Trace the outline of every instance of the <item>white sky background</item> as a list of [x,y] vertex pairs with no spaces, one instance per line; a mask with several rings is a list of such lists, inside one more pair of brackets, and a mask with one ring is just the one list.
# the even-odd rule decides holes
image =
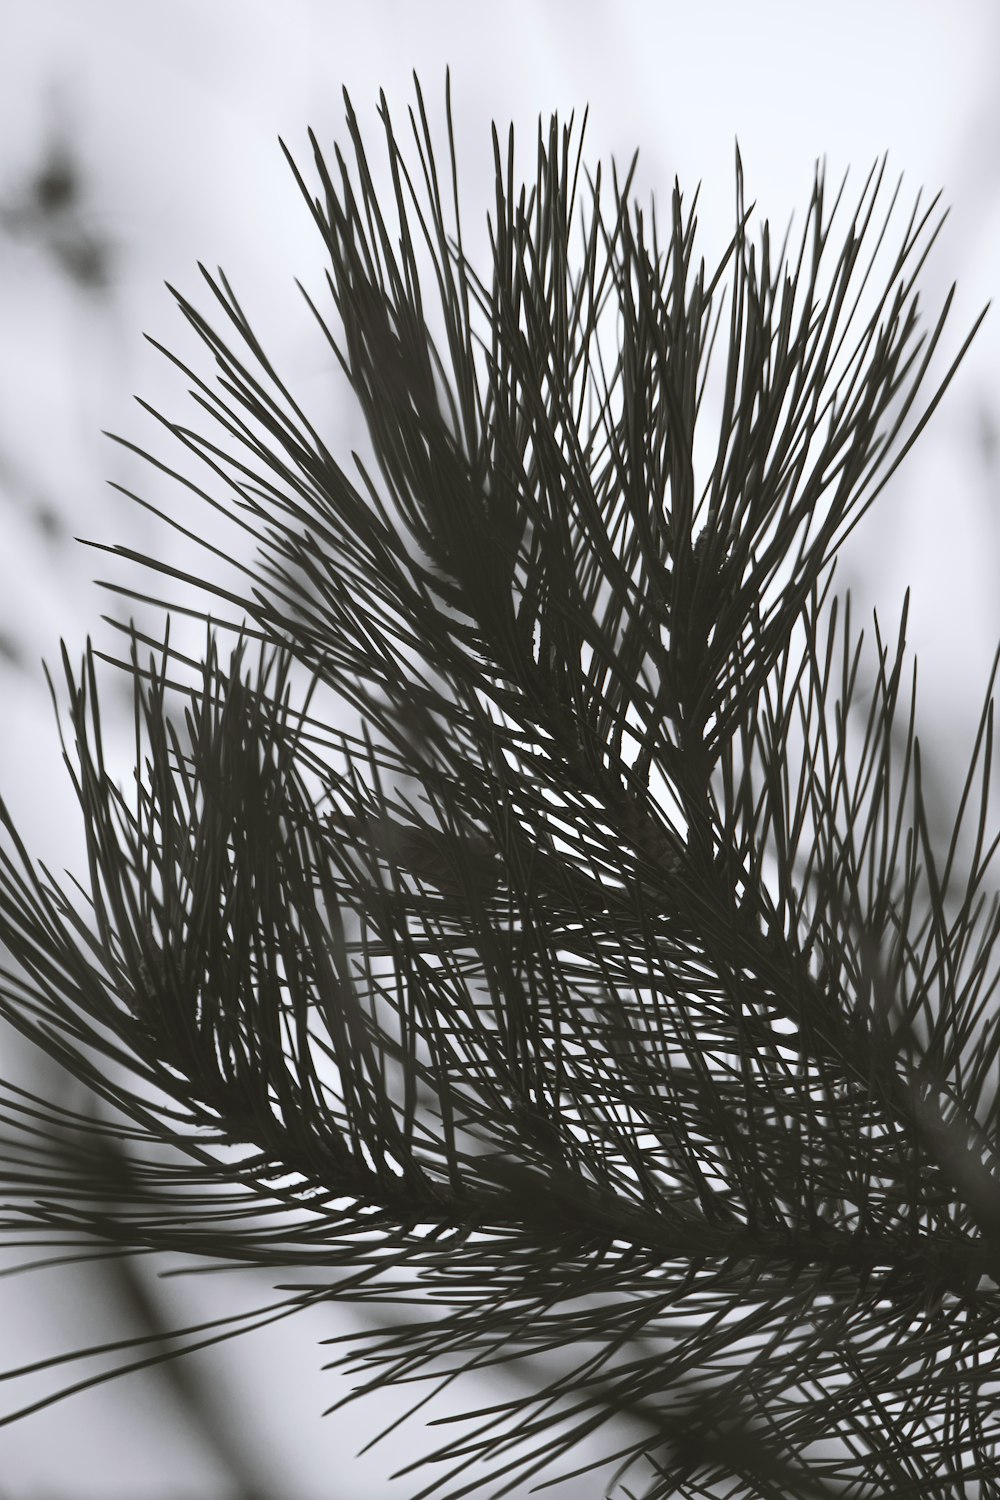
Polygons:
[[[20,661],[0,657],[6,732],[0,745],[0,788],[36,849],[60,868],[80,849],[39,658],[56,665],[61,635],[77,658],[88,633],[106,647],[113,640],[99,616],[114,605],[90,580],[113,573],[108,560],[71,542],[74,535],[164,547],[163,533],[104,483],[108,477],[165,501],[177,493],[98,434],[105,427],[170,453],[130,398],[134,392],[184,420],[194,416],[182,381],[140,337],[142,330],[197,359],[163,283],[167,279],[207,310],[195,262],[224,266],[294,391],[331,404],[329,420],[348,448],[359,443],[356,415],[339,407],[323,349],[291,281],[320,286],[323,250],[277,146],[278,133],[306,167],[308,124],[325,144],[344,138],[341,87],[346,84],[373,147],[380,86],[401,127],[417,69],[433,121],[443,125],[443,69],[450,63],[467,232],[483,219],[492,192],[489,123],[514,121],[524,170],[531,173],[537,116],[590,106],[588,158],[627,160],[640,146],[640,192],[655,189],[662,214],[676,173],[687,195],[702,181],[701,250],[712,262],[732,232],[734,139],[739,136],[749,196],[782,232],[793,209],[800,226],[817,158],[826,155],[831,183],[853,168],[848,198],[856,197],[874,159],[888,149],[890,178],[905,173],[899,233],[918,187],[943,192],[952,214],[923,277],[925,308],[932,319],[953,279],[960,283],[945,350],[952,352],[985,301],[1000,294],[1000,10],[988,0],[687,4],[579,0],[543,4],[341,4],[307,0],[4,0],[0,15],[0,205],[16,205],[60,121],[79,159],[87,227],[114,247],[107,293],[82,295],[36,241],[0,235],[0,632]],[[1000,310],[989,317],[942,407],[900,475],[851,540],[843,565],[863,618],[874,606],[892,639],[904,585],[913,584],[910,642],[920,658],[925,736],[963,759],[1000,628],[997,594],[1000,402]],[[289,1500],[411,1493],[379,1482],[407,1453],[407,1437],[355,1468],[348,1459],[382,1414],[318,1419],[341,1377],[315,1373],[324,1356],[314,1342],[333,1326],[317,1318],[235,1344],[218,1362],[264,1479]],[[216,1471],[195,1437],[157,1424],[158,1383],[127,1380],[0,1431],[5,1490],[12,1500],[209,1494]],[[13,1319],[0,1364],[61,1348],[87,1294],[82,1280],[57,1293],[22,1279],[0,1285],[0,1314]],[[55,534],[38,524],[40,508],[59,519]],[[216,1289],[201,1282],[201,1306]]]

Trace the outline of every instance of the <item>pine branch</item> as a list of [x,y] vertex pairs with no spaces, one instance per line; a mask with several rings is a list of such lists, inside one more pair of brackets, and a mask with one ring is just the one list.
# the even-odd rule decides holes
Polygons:
[[[491,268],[481,278],[464,253],[449,102],[447,173],[439,173],[419,85],[408,159],[381,102],[393,197],[380,203],[349,99],[350,161],[313,143],[318,194],[292,164],[324,243],[337,327],[306,297],[362,408],[380,472],[349,478],[270,362],[225,275],[202,272],[224,319],[222,332],[179,293],[178,306],[217,364],[214,385],[180,363],[212,435],[152,413],[213,478],[215,494],[155,458],[156,470],[237,521],[257,548],[234,587],[159,557],[103,549],[207,596],[203,661],[131,625],[122,658],[87,649],[79,671],[63,648],[71,741],[63,742],[88,834],[88,879],[69,888],[35,866],[1,803],[0,932],[12,958],[0,982],[0,1012],[102,1101],[93,1117],[5,1085],[4,1228],[10,1242],[121,1256],[163,1251],[293,1276],[261,1321],[334,1299],[422,1311],[357,1338],[341,1360],[368,1389],[523,1360],[532,1374],[439,1451],[452,1497],[479,1487],[467,1467],[485,1460],[495,1495],[551,1469],[607,1423],[615,1494],[674,1495],[1000,1495],[992,1382],[1000,1282],[994,954],[1000,902],[986,903],[993,700],[985,708],[949,849],[931,837],[912,693],[904,702],[905,612],[893,647],[876,621],[874,656],[831,591],[836,553],[920,434],[975,332],[924,395],[950,306],[922,333],[915,282],[941,224],[917,202],[894,257],[884,247],[899,188],[879,226],[886,164],[872,170],[836,253],[824,178],[818,173],[797,256],[751,238],[738,156],[735,236],[714,273],[694,259],[695,215],[675,186],[668,239],[630,198],[633,168],[607,192],[598,169],[581,208],[582,131],[540,131],[534,185],[517,185],[513,137],[495,138]],[[126,795],[105,765],[96,660],[128,672],[135,692],[135,785]],[[195,1347],[241,1330],[223,1321],[178,1335]],[[118,583],[116,592],[176,614],[192,609]],[[133,496],[195,542],[199,524]],[[175,1356],[161,1344],[123,1369]],[[129,1167],[109,1177],[110,1141]],[[972,815],[969,869],[957,860]]]

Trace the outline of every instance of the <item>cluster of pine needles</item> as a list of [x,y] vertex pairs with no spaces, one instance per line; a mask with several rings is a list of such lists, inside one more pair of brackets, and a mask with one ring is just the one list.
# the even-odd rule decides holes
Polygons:
[[[325,299],[304,295],[363,412],[373,456],[341,465],[271,363],[224,274],[204,274],[218,323],[174,295],[216,365],[214,379],[184,368],[208,433],[157,417],[205,481],[152,459],[170,503],[132,496],[194,542],[207,504],[243,535],[193,570],[119,546],[104,549],[207,600],[203,611],[118,581],[117,594],[166,612],[162,632],[123,626],[121,653],[65,654],[64,748],[87,834],[86,878],[60,882],[32,859],[2,806],[0,1014],[85,1087],[86,1107],[4,1084],[0,1229],[32,1264],[126,1256],[191,1267],[256,1267],[281,1295],[243,1316],[177,1330],[168,1350],[125,1339],[7,1372],[51,1372],[57,1386],[6,1421],[108,1375],[72,1371],[110,1350],[115,1371],[142,1367],[338,1298],[372,1310],[370,1324],[335,1350],[352,1398],[411,1380],[454,1397],[471,1369],[491,1376],[496,1400],[449,1423],[418,1494],[506,1491],[576,1473],[581,1496],[1000,1497],[1000,1163],[998,1157],[997,899],[987,896],[993,701],[984,710],[950,840],[926,798],[904,629],[864,639],[831,586],[836,553],[919,435],[970,341],[925,392],[949,311],[925,328],[915,286],[941,220],[918,200],[894,253],[887,248],[899,196],[876,165],[852,207],[817,174],[801,236],[752,235],[738,159],[735,233],[714,271],[695,255],[696,210],[674,189],[666,231],[633,197],[634,171],[588,174],[575,124],[539,129],[535,181],[520,185],[513,141],[495,133],[489,267],[479,275],[463,247],[449,92],[446,154],[436,153],[419,86],[404,140],[381,99],[387,189],[379,189],[348,99],[348,154],[314,151],[315,187],[295,170],[328,256]],[[136,774],[123,787],[106,760],[97,677],[112,664],[132,680]],[[183,651],[168,621],[203,619],[203,660]]]

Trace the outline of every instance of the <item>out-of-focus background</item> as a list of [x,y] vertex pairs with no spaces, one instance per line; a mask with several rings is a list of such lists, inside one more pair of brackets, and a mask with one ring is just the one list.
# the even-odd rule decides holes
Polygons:
[[[344,85],[374,145],[379,89],[403,125],[416,69],[435,123],[443,126],[445,65],[450,65],[467,228],[484,224],[493,183],[489,123],[514,121],[525,172],[531,173],[537,117],[590,106],[588,159],[627,161],[640,146],[639,189],[666,211],[675,174],[688,194],[701,182],[701,253],[717,259],[733,229],[735,140],[738,136],[748,191],[781,234],[793,209],[800,228],[818,157],[855,198],[873,162],[888,150],[890,178],[904,173],[899,232],[918,188],[942,193],[953,211],[922,278],[929,317],[958,281],[947,352],[1000,287],[1000,10],[991,0],[710,3],[694,5],[645,0],[510,0],[504,5],[287,0],[3,0],[0,4],[0,700],[0,788],[33,849],[56,869],[78,866],[81,842],[40,660],[58,670],[61,637],[76,660],[87,635],[113,646],[102,612],[125,618],[128,609],[91,580],[124,573],[74,537],[164,551],[171,535],[106,481],[137,490],[200,527],[197,503],[100,434],[105,427],[170,457],[169,440],[131,400],[134,393],[182,421],[195,415],[178,372],[140,336],[144,331],[206,367],[163,285],[165,279],[207,309],[196,261],[225,268],[292,390],[322,408],[346,455],[363,437],[292,278],[322,290],[322,247],[278,147],[277,136],[307,165],[309,125],[325,145],[344,138]],[[357,1450],[407,1404],[393,1395],[320,1420],[342,1389],[318,1341],[350,1326],[350,1315],[325,1311],[195,1357],[185,1379],[155,1373],[108,1384],[0,1430],[0,1492],[10,1500],[349,1499],[413,1493],[413,1478],[389,1486],[385,1477],[427,1442],[416,1423],[357,1460]],[[924,739],[941,769],[966,753],[1000,628],[996,575],[1000,552],[1000,317],[989,316],[930,429],[846,547],[841,568],[863,618],[875,607],[891,639],[906,584],[914,586],[909,639],[920,660]],[[0,1281],[0,1368],[128,1331],[174,1326],[241,1304],[240,1289],[217,1276],[127,1283],[91,1270]],[[11,1044],[2,1069],[30,1065]],[[127,699],[120,697],[120,731],[127,744]],[[15,1400],[0,1383],[0,1415]]]

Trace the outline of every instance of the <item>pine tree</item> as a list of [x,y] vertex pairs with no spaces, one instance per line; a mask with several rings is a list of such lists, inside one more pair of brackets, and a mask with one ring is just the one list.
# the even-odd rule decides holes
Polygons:
[[[131,623],[120,654],[63,652],[70,732],[63,741],[87,833],[87,880],[62,884],[34,862],[2,805],[0,1014],[93,1093],[92,1113],[4,1085],[3,1228],[8,1242],[65,1256],[173,1254],[280,1275],[278,1299],[241,1317],[179,1331],[174,1349],[111,1345],[126,1370],[337,1298],[391,1310],[339,1356],[360,1393],[419,1377],[445,1384],[470,1367],[523,1376],[434,1454],[444,1467],[416,1493],[467,1494],[469,1464],[486,1461],[490,1494],[570,1472],[580,1439],[607,1425],[608,1471],[580,1476],[581,1496],[1000,1496],[995,1400],[1000,1274],[995,962],[999,902],[986,899],[992,700],[984,710],[950,844],[936,847],[906,670],[905,629],[868,647],[831,587],[837,551],[917,438],[969,343],[923,397],[949,307],[923,332],[914,286],[941,222],[918,200],[883,280],[885,162],[871,172],[836,253],[824,174],[818,171],[797,256],[752,235],[737,156],[737,230],[716,271],[695,258],[695,211],[674,187],[668,237],[632,198],[633,175],[582,171],[582,130],[540,128],[535,183],[519,185],[512,136],[495,138],[492,263],[483,277],[463,251],[449,94],[446,168],[440,172],[419,84],[406,149],[380,101],[393,201],[380,203],[349,98],[350,160],[313,144],[318,193],[295,171],[325,246],[336,321],[307,299],[365,417],[379,473],[356,457],[350,478],[272,365],[224,274],[205,273],[224,331],[174,294],[217,365],[215,384],[182,365],[211,433],[158,418],[209,474],[207,490],[156,458],[156,468],[247,532],[257,549],[238,590],[210,577],[228,559],[211,545],[205,577],[120,547],[106,549],[208,597],[202,662],[171,641],[169,600],[113,585],[168,612],[160,638]],[[129,673],[135,704],[135,785],[120,787],[104,759],[98,661]],[[200,522],[173,504],[164,520],[196,539]],[[711,371],[718,432],[701,409]]]

